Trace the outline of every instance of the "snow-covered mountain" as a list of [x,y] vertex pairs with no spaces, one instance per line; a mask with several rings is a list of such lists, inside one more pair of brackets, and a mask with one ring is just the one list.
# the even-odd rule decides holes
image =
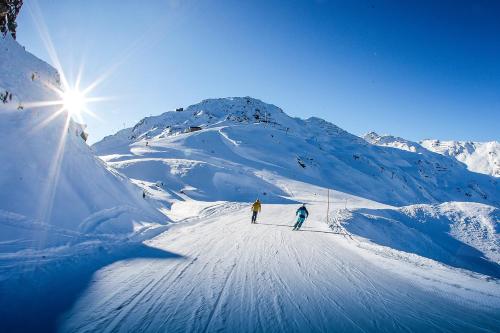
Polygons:
[[[125,174],[168,209],[173,203],[186,200],[247,202],[259,197],[266,203],[313,202],[323,203],[326,188],[330,188],[334,199],[345,203],[354,213],[354,233],[376,241],[393,234],[394,240],[403,233],[408,236],[401,239],[404,244],[414,243],[423,248],[434,247],[438,250],[431,253],[450,253],[449,242],[439,231],[451,232],[453,241],[468,244],[475,250],[464,256],[478,266],[485,254],[494,263],[500,262],[494,251],[498,248],[498,214],[500,186],[496,178],[472,172],[456,160],[430,151],[419,144],[400,138],[369,133],[363,140],[326,121],[316,118],[304,120],[290,117],[280,108],[249,97],[208,99],[191,106],[144,119],[134,126],[107,137],[93,146],[95,152],[112,167]],[[377,221],[387,219],[387,214],[397,216],[389,219],[393,225],[398,220],[397,232],[390,232],[383,224],[362,224],[365,215]],[[428,229],[417,228],[423,216],[429,217]],[[406,248],[392,241],[386,244],[401,249],[418,251],[413,247]],[[474,215],[483,221],[490,221],[488,226],[478,227]],[[485,239],[472,237],[480,229]],[[493,269],[493,276],[500,275],[500,271]],[[403,215],[417,210],[420,214]]]
[[418,143],[390,135],[380,135],[375,132],[371,132],[364,135],[364,139],[368,142],[380,146],[397,148],[403,150],[425,154],[429,151],[453,158],[462,163],[471,171],[489,175],[496,177],[500,177],[500,143],[496,141],[486,142],[456,141],[423,140]]
[[165,218],[149,203],[142,199],[141,190],[129,182],[127,178],[111,169],[95,156],[81,136],[82,126],[71,120],[67,112],[58,112],[59,106],[34,107],[33,103],[60,100],[52,87],[60,87],[59,75],[55,69],[26,51],[9,35],[0,38],[0,141],[2,146],[0,152],[0,252],[18,251],[22,249],[64,245],[107,235],[113,238],[121,234],[127,235],[156,225]]
[[314,117],[306,120],[289,117],[280,108],[249,97],[238,97],[207,100],[179,111],[167,112],[159,116],[145,118],[132,128],[125,129],[96,143],[93,148],[108,164],[132,178],[142,181],[142,185],[153,191],[157,189],[156,184],[161,184],[170,197],[181,192],[199,200],[227,200],[250,201],[259,196],[270,202],[283,202],[292,195],[281,180],[286,179],[322,186],[391,205],[401,205],[421,203],[439,203],[447,201],[475,201],[500,206],[499,185],[496,179],[470,172],[459,162],[429,151],[416,144],[400,140],[400,146],[406,146],[408,151],[372,145],[328,122]]
[[[351,332],[494,331],[500,320],[496,314],[500,308],[500,257],[499,184],[496,178],[469,171],[464,164],[403,139],[384,140],[373,134],[374,145],[318,118],[300,119],[290,117],[277,107],[249,97],[209,99],[181,110],[143,119],[135,126],[108,137],[92,147],[112,167],[127,175],[147,192],[149,200],[156,200],[164,205],[166,214],[178,221],[189,221],[186,227],[166,233],[150,241],[151,246],[188,255],[185,264],[147,262],[138,266],[131,262],[109,268],[64,319],[64,328],[70,332],[78,328],[93,331],[104,327],[116,330],[129,326],[141,331],[153,327],[158,330],[191,331],[254,331],[258,321],[257,331],[328,331]],[[310,214],[302,233],[290,230],[299,202],[307,202]],[[249,224],[249,204],[258,196],[264,205],[257,224]],[[96,301],[109,286],[118,288],[118,292],[109,293],[103,301]],[[132,282],[123,286],[113,280]]]
[[[93,148],[109,165],[130,177],[153,198],[158,199],[167,209],[172,203],[190,199],[205,201],[232,201],[247,202],[259,197],[266,203],[317,202],[322,205],[327,187],[335,199],[355,210],[355,222],[349,226],[361,225],[364,209],[371,209],[368,215],[373,219],[383,220],[387,214],[398,215],[390,222],[399,221],[400,228],[390,233],[381,223],[379,231],[365,224],[362,228],[354,228],[355,234],[378,240],[380,234],[393,234],[395,240],[402,232],[409,236],[401,239],[404,244],[430,242],[438,249],[432,253],[451,253],[438,229],[451,232],[455,241],[468,244],[463,238],[483,229],[488,238],[470,244],[475,250],[464,256],[477,265],[486,253],[490,253],[491,261],[498,263],[500,259],[488,249],[498,249],[498,214],[500,187],[496,178],[471,172],[461,163],[446,156],[429,151],[417,143],[400,138],[368,134],[364,140],[318,118],[304,120],[287,116],[280,108],[249,97],[237,97],[206,100],[186,108],[143,119],[136,126],[123,130],[96,143]],[[421,210],[421,216],[438,216],[443,209],[439,207],[445,207],[457,216],[437,218],[427,224],[430,232],[415,227],[421,219],[414,214],[403,218],[403,212]],[[490,222],[488,226],[479,228],[473,219],[456,217],[475,215]],[[453,233],[456,225],[461,225],[461,233]],[[397,242],[390,243],[393,247],[403,249]],[[478,203],[486,204],[482,210],[477,208]],[[494,277],[500,273],[493,269]],[[431,246],[423,243],[422,248]]]
[[496,141],[484,142],[458,141],[424,140],[419,143],[427,149],[443,155],[452,157],[467,165],[468,169],[475,172],[491,175],[495,177],[500,177],[500,142]]
[[396,148],[404,150],[415,153],[421,153],[425,151],[418,143],[411,141],[405,139],[400,137],[396,137],[391,135],[380,135],[375,132],[369,132],[363,136],[366,141],[372,144],[385,147],[389,147]]

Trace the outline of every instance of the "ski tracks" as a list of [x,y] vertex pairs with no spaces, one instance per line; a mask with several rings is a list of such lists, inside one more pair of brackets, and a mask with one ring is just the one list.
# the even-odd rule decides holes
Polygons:
[[[147,245],[182,255],[182,260],[139,259],[115,263],[96,274],[94,282],[71,311],[65,315],[61,332],[129,332],[133,331],[204,332],[326,332],[375,331],[396,332],[420,329],[431,331],[447,330],[440,328],[439,312],[427,315],[429,304],[436,304],[441,312],[454,319],[443,323],[466,329],[477,327],[460,318],[462,311],[432,294],[423,294],[412,284],[401,280],[374,266],[352,249],[348,239],[329,233],[327,225],[311,223],[302,231],[296,232],[279,222],[289,220],[282,207],[265,207],[272,211],[273,220],[266,220],[265,213],[258,218],[267,224],[250,225],[248,208],[231,204],[205,210],[206,218],[199,223],[173,229],[149,241]],[[484,315],[478,322],[488,319]]]

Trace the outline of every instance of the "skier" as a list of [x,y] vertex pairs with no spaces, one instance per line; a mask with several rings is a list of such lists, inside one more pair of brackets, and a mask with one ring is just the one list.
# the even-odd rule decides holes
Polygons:
[[308,216],[308,214],[309,214],[307,209],[305,206],[306,204],[304,203],[296,212],[297,220],[294,226],[293,230],[299,230],[301,227],[303,223]]
[[261,204],[259,200],[260,199],[256,199],[256,200],[253,204],[251,208],[252,214],[251,223],[254,224],[256,223],[257,216],[258,214],[261,210]]

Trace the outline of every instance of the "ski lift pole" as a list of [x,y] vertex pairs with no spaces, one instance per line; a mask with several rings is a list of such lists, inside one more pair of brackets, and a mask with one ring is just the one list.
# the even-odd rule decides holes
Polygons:
[[329,194],[329,187],[327,190],[327,209],[326,216],[327,224],[329,224],[329,209],[330,205]]

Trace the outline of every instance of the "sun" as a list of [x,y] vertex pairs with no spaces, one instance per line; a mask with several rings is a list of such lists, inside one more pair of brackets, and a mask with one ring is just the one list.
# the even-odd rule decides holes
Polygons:
[[86,108],[86,99],[83,93],[76,89],[68,89],[62,93],[62,103],[65,110],[67,110],[70,115],[74,116],[79,117]]

